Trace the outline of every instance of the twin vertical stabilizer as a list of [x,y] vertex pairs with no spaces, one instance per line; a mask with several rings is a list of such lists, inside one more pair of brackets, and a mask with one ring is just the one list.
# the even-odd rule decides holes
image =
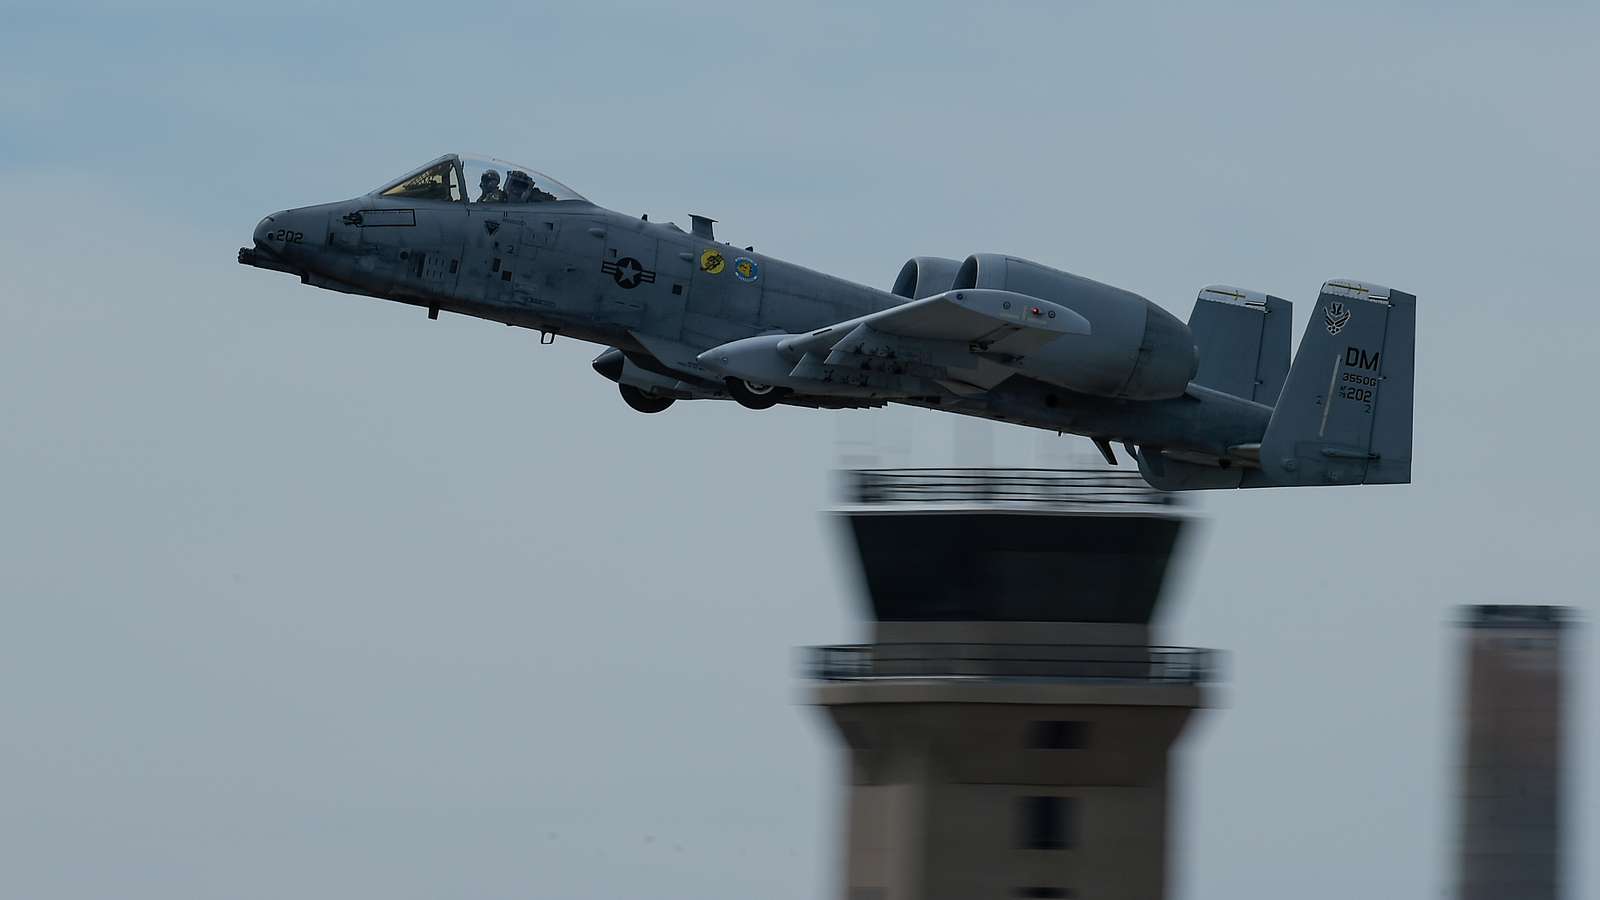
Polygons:
[[1328,485],[1409,483],[1411,479],[1415,353],[1415,295],[1349,279],[1325,282],[1291,367],[1288,361],[1289,301],[1250,291],[1215,286],[1201,291],[1190,321],[1200,352],[1197,385],[1274,407],[1261,444],[1233,447],[1232,457],[1207,466],[1193,454],[1177,455],[1146,447],[1137,454],[1141,472],[1153,486],[1166,490]]

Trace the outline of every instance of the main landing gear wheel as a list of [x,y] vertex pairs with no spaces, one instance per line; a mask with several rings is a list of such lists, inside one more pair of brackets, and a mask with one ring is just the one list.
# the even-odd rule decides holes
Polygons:
[[638,388],[628,384],[619,384],[619,392],[627,405],[638,412],[650,414],[662,412],[675,403],[675,398],[665,397],[649,394]]
[[746,408],[760,410],[771,408],[790,393],[789,389],[775,386],[756,383],[730,377],[725,379],[726,388],[734,400]]

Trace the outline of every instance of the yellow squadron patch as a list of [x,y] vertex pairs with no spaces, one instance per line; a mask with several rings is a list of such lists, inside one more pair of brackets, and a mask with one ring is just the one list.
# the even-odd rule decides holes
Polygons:
[[700,269],[712,275],[720,274],[726,267],[726,259],[717,249],[707,249],[700,255]]

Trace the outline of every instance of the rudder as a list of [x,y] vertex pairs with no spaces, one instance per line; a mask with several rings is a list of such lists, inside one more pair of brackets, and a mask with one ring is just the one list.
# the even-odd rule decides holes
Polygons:
[[1262,472],[1273,485],[1308,485],[1410,483],[1411,475],[1416,296],[1375,285],[1345,280],[1325,282],[1262,442],[1259,458]]

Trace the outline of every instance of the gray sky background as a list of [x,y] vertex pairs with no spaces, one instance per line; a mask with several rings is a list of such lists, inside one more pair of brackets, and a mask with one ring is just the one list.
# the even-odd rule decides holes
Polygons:
[[[1208,522],[1169,618],[1169,641],[1231,650],[1230,684],[1184,744],[1179,897],[1440,897],[1450,888],[1456,647],[1448,621],[1462,602],[1571,602],[1594,620],[1596,250],[1600,17],[1592,6],[1294,6],[836,5],[386,4],[358,10],[289,2],[246,6],[6,4],[0,27],[0,894],[21,897],[824,897],[833,890],[838,762],[819,715],[801,706],[792,647],[859,638],[859,612],[821,509],[839,436],[873,437],[931,465],[953,461],[953,420],[909,411],[830,413],[686,403],[652,418],[632,413],[587,365],[597,347],[325,292],[233,262],[259,216],[276,209],[356,195],[443,151],[490,152],[546,171],[604,205],[665,220],[710,213],[727,240],[883,287],[909,255],[1004,250],[1133,289],[1186,316],[1197,288],[1222,281],[1309,302],[1327,277],[1364,277],[1420,296],[1416,484],[1401,488],[1270,491],[1205,497]],[[1572,896],[1597,896],[1596,779],[1580,768],[1572,796]],[[1576,761],[1594,754],[1597,657],[1592,625],[1578,632]],[[995,428],[994,461],[1029,465],[1078,440]]]

